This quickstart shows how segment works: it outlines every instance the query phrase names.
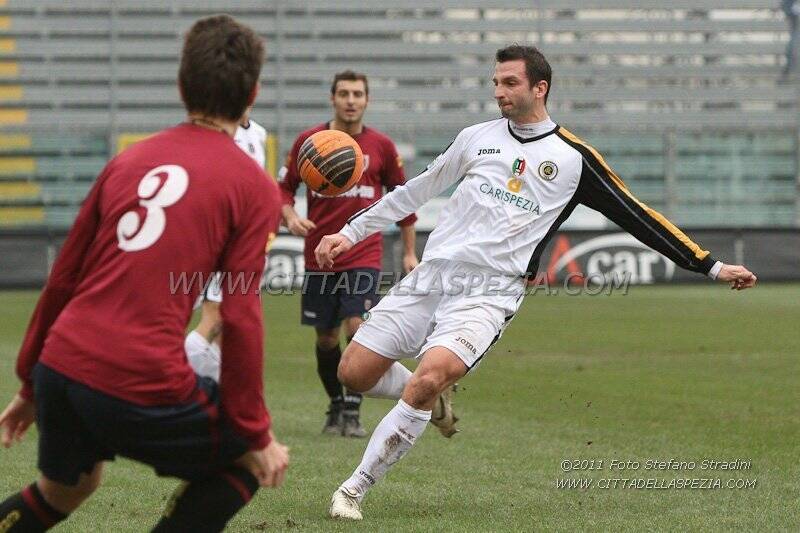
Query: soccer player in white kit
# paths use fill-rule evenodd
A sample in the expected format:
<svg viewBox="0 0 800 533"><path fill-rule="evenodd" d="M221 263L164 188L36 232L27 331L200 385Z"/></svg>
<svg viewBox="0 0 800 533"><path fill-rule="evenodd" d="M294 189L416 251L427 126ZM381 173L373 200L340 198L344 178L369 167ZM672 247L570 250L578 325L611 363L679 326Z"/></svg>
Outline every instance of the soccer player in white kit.
<svg viewBox="0 0 800 533"><path fill-rule="evenodd" d="M477 365L500 336L522 303L527 279L536 273L541 253L555 231L579 203L599 211L640 240L684 268L726 282L738 290L755 286L756 276L742 266L727 265L715 260L660 214L638 201L594 149L551 120L545 108L552 74L549 63L535 47L513 45L497 51L494 78L496 99L503 118L474 125L462 130L447 149L424 172L356 215L336 234L323 237L316 251L319 264L327 267L340 254L369 235L416 210L428 200L459 181L426 245L421 264L382 299L347 347L339 367L339 380L348 387L369 396L399 399L397 404L375 428L360 464L332 495L330 517L361 520L361 499L412 446L425 429L438 396ZM421 360L413 374L396 360L415 357Z"/></svg>
<svg viewBox="0 0 800 533"><path fill-rule="evenodd" d="M222 300L223 289L219 274L216 274L212 280L208 283L204 294L199 298L195 308L201 306L201 318L196 328L188 334L185 340L185 345L188 361L197 374L219 380L221 347L221 319L219 307ZM242 118L234 136L234 140L238 147L255 160L261 168L265 167L266 159L265 148L267 133L264 128L249 117L252 107L250 107Z"/></svg>

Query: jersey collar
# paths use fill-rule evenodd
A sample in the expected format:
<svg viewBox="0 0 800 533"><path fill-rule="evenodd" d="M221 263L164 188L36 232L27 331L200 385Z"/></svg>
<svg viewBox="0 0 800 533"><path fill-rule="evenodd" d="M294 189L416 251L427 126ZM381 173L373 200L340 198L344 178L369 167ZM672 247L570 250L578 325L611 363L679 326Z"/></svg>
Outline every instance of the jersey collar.
<svg viewBox="0 0 800 533"><path fill-rule="evenodd" d="M546 131L538 135L531 137L523 137L516 133L512 127L511 121L507 119L507 126L509 134L521 143L527 143L539 140L550 135L555 133L559 130L559 126L551 121L549 118L545 121L542 121L541 125L546 126L553 125L552 129Z"/></svg>

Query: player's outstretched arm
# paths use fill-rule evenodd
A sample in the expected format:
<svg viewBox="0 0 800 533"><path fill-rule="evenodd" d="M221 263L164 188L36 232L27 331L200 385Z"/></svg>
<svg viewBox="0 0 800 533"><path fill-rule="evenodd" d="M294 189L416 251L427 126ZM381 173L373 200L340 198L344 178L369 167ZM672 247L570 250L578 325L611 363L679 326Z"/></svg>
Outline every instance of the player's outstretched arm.
<svg viewBox="0 0 800 533"><path fill-rule="evenodd" d="M733 265L723 264L718 273L716 279L723 282L729 282L732 290L742 290L754 287L757 282L757 276L742 265Z"/></svg>
<svg viewBox="0 0 800 533"><path fill-rule="evenodd" d="M334 259L339 255L351 249L354 244L350 239L341 233L335 233L337 234L327 235L322 238L315 250L315 257L319 266L324 269L332 267L334 263Z"/></svg>
<svg viewBox="0 0 800 533"><path fill-rule="evenodd" d="M727 265L713 258L709 251L704 250L664 216L637 199L608 165L596 150L562 128L558 135L581 154L583 161L580 182L573 202L579 202L602 213L643 243L664 255L682 268L730 283L733 289L743 289L753 287L757 281L755 275L743 266Z"/></svg>
<svg viewBox="0 0 800 533"><path fill-rule="evenodd" d="M473 133L469 128L460 132L451 145L430 164L426 170L403 185L395 188L375 203L353 215L340 231L354 244L379 231L390 224L398 221L417 211L426 202L460 180L467 171L468 163L465 163L464 150Z"/></svg>

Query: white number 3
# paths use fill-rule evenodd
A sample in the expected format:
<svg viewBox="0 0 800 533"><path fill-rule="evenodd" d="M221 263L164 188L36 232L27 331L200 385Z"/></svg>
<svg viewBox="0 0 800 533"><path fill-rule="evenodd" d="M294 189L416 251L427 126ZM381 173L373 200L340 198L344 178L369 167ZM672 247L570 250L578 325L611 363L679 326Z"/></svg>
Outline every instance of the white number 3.
<svg viewBox="0 0 800 533"><path fill-rule="evenodd" d="M166 226L166 218L163 208L173 205L185 194L188 186L188 174L183 167L176 165L163 165L150 170L141 180L138 187L139 205L147 209L143 223L136 211L128 211L120 219L117 226L118 247L125 251L137 251L145 249L154 244L161 236ZM166 174L166 179L162 182L158 174Z"/></svg>

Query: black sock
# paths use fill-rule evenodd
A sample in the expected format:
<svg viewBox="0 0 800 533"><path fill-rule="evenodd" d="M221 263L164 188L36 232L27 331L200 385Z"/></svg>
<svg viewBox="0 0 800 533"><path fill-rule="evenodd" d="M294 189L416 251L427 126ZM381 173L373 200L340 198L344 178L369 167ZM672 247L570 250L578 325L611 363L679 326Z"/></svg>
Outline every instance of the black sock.
<svg viewBox="0 0 800 533"><path fill-rule="evenodd" d="M22 491L11 496L0 504L0 532L7 533L36 533L46 531L69 516L56 510L45 501L39 490L37 485L34 483Z"/></svg>
<svg viewBox="0 0 800 533"><path fill-rule="evenodd" d="M358 411L362 402L363 396L361 393L355 392L348 389L346 392L344 400L344 409L350 411ZM353 337L352 336L347 338L348 345L351 342Z"/></svg>
<svg viewBox="0 0 800 533"><path fill-rule="evenodd" d="M359 411L363 396L361 393L355 392L348 389L344 397L344 411Z"/></svg>
<svg viewBox="0 0 800 533"><path fill-rule="evenodd" d="M177 532L209 533L222 531L230 519L249 502L259 486L255 477L249 471L235 467L218 475L184 484L176 490L166 508L163 517L153 530L153 533Z"/></svg>
<svg viewBox="0 0 800 533"><path fill-rule="evenodd" d="M342 396L342 387L337 376L338 367L341 357L341 350L338 344L333 349L325 350L318 345L316 347L317 367L318 373L326 392L331 399Z"/></svg>

